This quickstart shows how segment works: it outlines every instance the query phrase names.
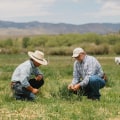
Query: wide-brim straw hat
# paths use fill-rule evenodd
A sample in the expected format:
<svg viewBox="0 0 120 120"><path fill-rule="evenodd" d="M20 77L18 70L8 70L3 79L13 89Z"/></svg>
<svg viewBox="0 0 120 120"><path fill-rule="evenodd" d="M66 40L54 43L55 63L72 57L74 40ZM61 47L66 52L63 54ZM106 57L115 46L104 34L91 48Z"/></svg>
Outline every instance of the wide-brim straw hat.
<svg viewBox="0 0 120 120"><path fill-rule="evenodd" d="M44 54L44 53L38 50L37 50L34 52L29 51L28 53L28 56L37 62L43 65L47 65L48 63L46 59L45 61Z"/></svg>

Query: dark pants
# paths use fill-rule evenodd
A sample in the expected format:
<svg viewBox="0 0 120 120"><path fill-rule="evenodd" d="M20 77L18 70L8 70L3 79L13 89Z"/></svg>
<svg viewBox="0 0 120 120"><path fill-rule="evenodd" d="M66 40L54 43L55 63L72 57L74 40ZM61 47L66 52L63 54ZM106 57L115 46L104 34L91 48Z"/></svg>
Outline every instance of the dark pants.
<svg viewBox="0 0 120 120"><path fill-rule="evenodd" d="M100 99L100 95L101 97L100 92L99 90L105 86L105 81L103 79L96 75L92 76L91 76L89 80L89 83L87 87L88 91L87 89L88 93L87 91L88 95L88 98L96 99Z"/></svg>
<svg viewBox="0 0 120 120"><path fill-rule="evenodd" d="M23 88L20 82L14 82L13 84L12 82L11 89L12 87L14 97L18 100L26 100L24 99L30 100L34 100L35 98L35 93L34 95L31 91L27 90L24 86ZM32 87L38 89L44 84L44 80L43 79L39 81L37 81L34 79L30 79L29 82Z"/></svg>

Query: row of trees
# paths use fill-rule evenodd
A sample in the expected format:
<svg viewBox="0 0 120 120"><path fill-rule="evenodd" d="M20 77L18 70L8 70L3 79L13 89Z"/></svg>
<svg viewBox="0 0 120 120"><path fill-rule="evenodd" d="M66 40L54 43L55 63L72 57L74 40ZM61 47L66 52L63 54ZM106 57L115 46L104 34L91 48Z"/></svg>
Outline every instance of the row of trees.
<svg viewBox="0 0 120 120"><path fill-rule="evenodd" d="M29 50L33 50L38 49L43 51L47 53L47 54L56 55L70 55L72 54L72 50L76 47L82 47L90 54L120 54L120 35L118 34L100 35L92 33L87 33L89 34L70 34L52 35L44 35L28 37L23 37L4 39L6 40L1 39L0 42L0 52L3 53L24 53L28 51Z"/></svg>

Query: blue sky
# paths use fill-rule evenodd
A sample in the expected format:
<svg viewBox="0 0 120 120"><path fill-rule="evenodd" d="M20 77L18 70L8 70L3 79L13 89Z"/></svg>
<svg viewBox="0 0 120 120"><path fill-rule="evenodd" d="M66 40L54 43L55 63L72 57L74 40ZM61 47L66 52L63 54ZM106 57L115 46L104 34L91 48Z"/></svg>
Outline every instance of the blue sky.
<svg viewBox="0 0 120 120"><path fill-rule="evenodd" d="M19 22L28 22L35 21L51 23L60 23L77 24L96 23L120 23L120 0L0 0L0 20L10 21Z"/></svg>

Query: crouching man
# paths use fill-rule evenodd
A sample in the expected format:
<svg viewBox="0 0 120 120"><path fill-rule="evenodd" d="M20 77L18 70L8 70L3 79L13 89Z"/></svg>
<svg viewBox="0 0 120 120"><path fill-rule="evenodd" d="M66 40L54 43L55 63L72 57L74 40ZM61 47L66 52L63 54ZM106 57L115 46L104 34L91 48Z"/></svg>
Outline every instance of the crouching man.
<svg viewBox="0 0 120 120"><path fill-rule="evenodd" d="M35 52L28 52L28 57L29 55L30 59L24 62L17 67L13 73L11 80L11 87L13 92L13 96L17 99L15 100L34 100L35 98L35 93L36 95L39 91L39 89L44 83L43 74L41 72L38 68L40 65L47 65L47 61L44 58L44 53L40 51L36 50ZM33 77L32 79L30 78Z"/></svg>
<svg viewBox="0 0 120 120"><path fill-rule="evenodd" d="M100 64L96 58L92 56L87 55L85 51L81 48L76 48L73 50L73 54L72 57L76 59L75 60L73 70L73 78L72 83L68 85L68 89L74 92L75 94L76 92L81 90L83 93L83 95L86 95L88 99L96 100L100 100L100 95L101 97L99 90L105 86L105 84L104 73Z"/></svg>

